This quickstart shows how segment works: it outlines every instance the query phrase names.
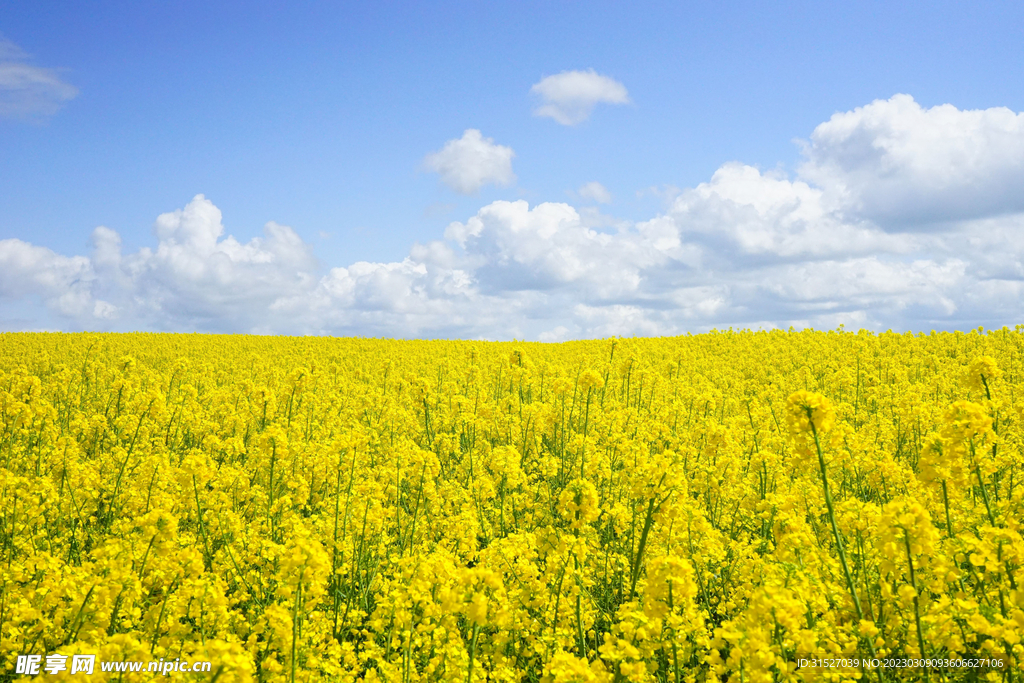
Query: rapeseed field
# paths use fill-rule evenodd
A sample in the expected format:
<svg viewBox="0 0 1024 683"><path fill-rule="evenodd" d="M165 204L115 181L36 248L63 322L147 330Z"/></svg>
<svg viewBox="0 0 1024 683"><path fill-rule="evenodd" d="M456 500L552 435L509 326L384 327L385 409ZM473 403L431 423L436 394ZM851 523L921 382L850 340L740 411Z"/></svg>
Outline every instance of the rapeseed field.
<svg viewBox="0 0 1024 683"><path fill-rule="evenodd" d="M136 334L1 334L0 345L0 680L152 681L157 673L72 669L76 654L105 662L210 662L209 672L163 674L188 681L470 681L620 682L861 680L1020 680L1024 655L1024 455L1024 328L964 333L724 332L662 339L611 339L555 344Z"/></svg>

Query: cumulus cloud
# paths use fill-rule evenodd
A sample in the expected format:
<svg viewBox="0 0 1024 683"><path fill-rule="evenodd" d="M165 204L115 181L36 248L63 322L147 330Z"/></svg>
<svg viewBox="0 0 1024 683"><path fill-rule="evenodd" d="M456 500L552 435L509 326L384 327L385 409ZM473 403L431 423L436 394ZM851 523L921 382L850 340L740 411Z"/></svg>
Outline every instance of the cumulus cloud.
<svg viewBox="0 0 1024 683"><path fill-rule="evenodd" d="M517 179L512 169L511 161L515 155L512 148L496 144L492 138L484 138L478 129L467 129L461 138L447 141L441 150L427 155L423 163L424 167L439 174L443 182L454 191L463 194L473 194L486 184L505 186L512 184Z"/></svg>
<svg viewBox="0 0 1024 683"><path fill-rule="evenodd" d="M445 237L456 242L464 251L467 263L476 272L476 283L486 292L495 294L519 291L549 291L573 285L578 296L616 297L635 295L640 283L640 269L670 257L671 250L658 250L643 232L636 230L615 235L597 232L584 225L578 212L570 205L559 203L543 203L531 209L525 200L515 202L497 201L485 207L465 223L451 223L445 233Z"/></svg>
<svg viewBox="0 0 1024 683"><path fill-rule="evenodd" d="M596 181L592 181L585 184L578 189L577 193L581 198L590 200L600 204L607 204L611 202L612 198L610 192L600 183Z"/></svg>
<svg viewBox="0 0 1024 683"><path fill-rule="evenodd" d="M4 298L15 299L38 297L53 311L76 321L93 317L105 318L110 316L112 307L109 303L94 298L92 289L97 276L90 258L80 256L68 257L60 255L47 248L33 245L17 239L0 240L0 293Z"/></svg>
<svg viewBox="0 0 1024 683"><path fill-rule="evenodd" d="M853 255L879 251L904 252L913 248L913 240L901 235L890 235L870 222L847 220L830 208L822 190L799 180L794 181L778 174L762 174L757 168L737 163L728 163L718 169L710 181L680 193L673 202L669 215L688 235L691 240L706 245L719 256L753 262L782 258L825 257L836 254Z"/></svg>
<svg viewBox="0 0 1024 683"><path fill-rule="evenodd" d="M329 269L314 259L312 249L291 228L270 222L261 237L242 243L226 233L220 210L201 194L179 210L160 215L153 226L156 245L125 255L117 232L97 227L90 256L64 256L20 240L0 240L0 296L7 302L38 299L70 327L105 329L152 329L415 337L526 338L550 341L608 335L660 335L727 327L837 326L926 330L1017 324L1024 316L1024 212L983 194L973 206L963 194L957 218L945 217L941 229L924 230L911 219L929 186L936 202L955 190L955 182L927 184L928 169L912 160L892 165L885 205L902 211L872 211L872 177L821 170L851 168L844 144L826 145L816 131L802 171L795 178L737 163L724 164L706 182L673 194L665 211L645 221L597 221L591 211L563 203L491 202L429 242L413 245L404 260L387 263L359 262ZM985 136L967 144L959 132L934 137L927 154L934 159L976 156ZM999 111L968 112L978 120L1011 120ZM864 134L887 139L884 128L867 126ZM997 159L991 163L1011 175L1014 167ZM886 101L914 109L905 97ZM870 150L884 147L882 141L863 144Z"/></svg>
<svg viewBox="0 0 1024 683"><path fill-rule="evenodd" d="M979 110L961 110L949 104L925 109L909 95L902 94L835 115L815 128L805 148L806 161L799 170L802 177L827 190L832 198L848 214L872 219L892 230L925 225L943 226L959 220L1024 211L1024 115L1002 107Z"/></svg>
<svg viewBox="0 0 1024 683"><path fill-rule="evenodd" d="M531 93L540 98L542 102L534 111L534 115L551 118L563 125L575 125L584 121L590 116L594 107L599 103L616 104L629 104L628 93L624 85L612 78L597 73L592 69L584 71L567 71L546 77L531 87Z"/></svg>
<svg viewBox="0 0 1024 683"><path fill-rule="evenodd" d="M145 248L123 260L123 271L131 278L133 294L153 319L174 321L176 325L229 329L250 328L263 320L261 313L279 299L309 289L315 284L319 267L310 247L289 227L270 222L264 226L264 235L243 244L231 236L222 238L224 231L220 210L202 195L198 195L183 209L160 215L154 225L154 232L159 241L156 250Z"/></svg>
<svg viewBox="0 0 1024 683"><path fill-rule="evenodd" d="M146 247L132 254L123 254L119 233L102 226L93 230L91 257L65 257L17 239L0 240L0 297L11 299L39 296L50 310L72 319L79 326L142 322L150 329L226 331L254 330L266 321L266 312L280 299L310 291L317 284L320 267L308 245L290 228L271 222L264 227L264 236L243 244L230 236L224 237L220 210L201 194L181 210L159 215L153 227L158 243L155 249Z"/></svg>
<svg viewBox="0 0 1024 683"><path fill-rule="evenodd" d="M15 44L0 37L0 117L30 119L48 116L57 112L65 103L78 95L78 89L64 81L57 71L31 64L30 57Z"/></svg>

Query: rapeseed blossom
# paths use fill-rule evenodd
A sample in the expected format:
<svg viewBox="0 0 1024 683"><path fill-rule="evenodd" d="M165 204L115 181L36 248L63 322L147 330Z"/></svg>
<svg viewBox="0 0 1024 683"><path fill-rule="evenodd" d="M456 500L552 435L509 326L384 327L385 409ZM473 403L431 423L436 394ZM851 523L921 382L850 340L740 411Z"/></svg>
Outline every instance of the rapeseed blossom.
<svg viewBox="0 0 1024 683"><path fill-rule="evenodd" d="M816 332L722 332L665 339L612 339L552 344L154 335L0 334L0 659L10 680L18 655L91 654L107 660L208 660L216 681L462 681L646 683L853 680L1019 680L1024 657L1024 379L1020 374L1024 329L931 335ZM1000 666L868 669L854 661L900 657L1001 662ZM806 664L826 657L841 663L827 670ZM151 680L152 674L126 672L122 680Z"/></svg>

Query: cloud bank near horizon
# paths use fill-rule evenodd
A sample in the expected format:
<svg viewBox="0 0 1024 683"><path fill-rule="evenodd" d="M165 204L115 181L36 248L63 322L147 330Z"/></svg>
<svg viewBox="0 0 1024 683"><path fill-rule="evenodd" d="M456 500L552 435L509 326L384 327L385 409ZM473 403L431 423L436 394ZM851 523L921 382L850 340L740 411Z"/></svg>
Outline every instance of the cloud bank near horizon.
<svg viewBox="0 0 1024 683"><path fill-rule="evenodd" d="M642 222L594 221L595 213L563 203L492 202L427 243L413 245L404 261L326 268L292 228L270 222L261 236L243 244L225 233L221 211L201 194L180 210L160 215L153 228L157 246L125 254L118 233L102 226L93 230L91 254L66 256L17 239L0 240L0 300L15 307L41 302L62 329L190 331L373 336L559 340L617 335L665 335L719 328L795 327L919 330L1011 326L1024 320L1024 115L1002 107L968 112L949 105L925 109L905 94L834 115L817 127L803 146L803 161L794 178L734 162L722 165L709 180L679 193L662 213ZM452 167L473 168L473 154L493 142L467 130L462 147L452 146ZM481 177L500 182L504 170L452 176L453 189L471 191ZM7 314L0 324L11 330L27 328Z"/></svg>

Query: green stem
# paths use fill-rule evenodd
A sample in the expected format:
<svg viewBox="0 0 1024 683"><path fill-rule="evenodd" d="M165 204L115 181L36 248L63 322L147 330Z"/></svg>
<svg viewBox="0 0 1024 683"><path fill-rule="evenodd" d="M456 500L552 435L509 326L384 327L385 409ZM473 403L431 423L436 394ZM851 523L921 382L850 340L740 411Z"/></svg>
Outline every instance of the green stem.
<svg viewBox="0 0 1024 683"><path fill-rule="evenodd" d="M300 608L301 604L302 588L302 574L300 574L299 581L296 591L293 609L292 641L291 646L291 675L290 682L295 683L296 665L296 645L298 637Z"/></svg>
<svg viewBox="0 0 1024 683"><path fill-rule="evenodd" d="M946 480L942 480L941 484L945 513L946 524L948 536L952 539L954 535L952 530L949 504L947 486Z"/></svg>
<svg viewBox="0 0 1024 683"><path fill-rule="evenodd" d="M681 680L679 667L678 654L677 639L673 632L672 647L673 663L675 683L680 683ZM669 581L668 592L668 601L670 612L674 611L672 585Z"/></svg>
<svg viewBox="0 0 1024 683"><path fill-rule="evenodd" d="M859 623L863 618L863 613L847 561L841 537L838 530L833 503L827 477L826 465L818 434L813 421L813 410L809 407L805 407L816 448L823 489L831 527L847 585L852 598ZM869 638L865 638L873 660L876 655L873 643ZM878 680L882 681L882 671L880 666L877 670Z"/></svg>
<svg viewBox="0 0 1024 683"><path fill-rule="evenodd" d="M635 596L636 586L639 576L642 560L650 529L653 523L653 516L655 509L655 500L653 496L649 500L649 504L637 552L632 569L630 595L631 598Z"/></svg>
<svg viewBox="0 0 1024 683"><path fill-rule="evenodd" d="M819 469L830 523L845 579L853 601L858 620L863 619L863 614L859 599L849 569L842 540L836 522L835 512L827 477L826 465L817 432L812 419L812 409L806 408L818 456Z"/></svg>
<svg viewBox="0 0 1024 683"><path fill-rule="evenodd" d="M579 656L583 659L587 658L586 646L583 632L581 614L581 601L582 583L579 576L580 566L578 559L575 554L573 556L576 575L577 592L576 590L575 611L578 645Z"/></svg>
<svg viewBox="0 0 1024 683"><path fill-rule="evenodd" d="M467 674L467 683L472 683L472 678L477 642L479 631L479 625L474 625L472 638L470 646L468 667Z"/></svg>
<svg viewBox="0 0 1024 683"><path fill-rule="evenodd" d="M907 555L911 584L914 591L913 601L915 616L916 630L919 647L919 658L924 659L926 654L921 623L917 582L912 557L911 545L908 531L904 527L904 538ZM926 682L929 678L927 666L922 665L922 669L924 676Z"/></svg>

